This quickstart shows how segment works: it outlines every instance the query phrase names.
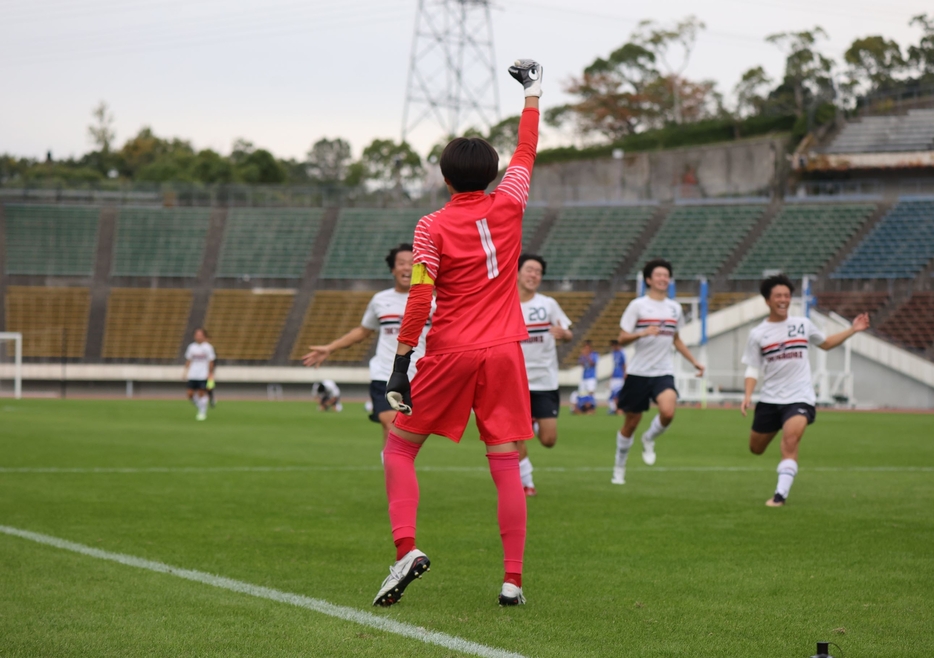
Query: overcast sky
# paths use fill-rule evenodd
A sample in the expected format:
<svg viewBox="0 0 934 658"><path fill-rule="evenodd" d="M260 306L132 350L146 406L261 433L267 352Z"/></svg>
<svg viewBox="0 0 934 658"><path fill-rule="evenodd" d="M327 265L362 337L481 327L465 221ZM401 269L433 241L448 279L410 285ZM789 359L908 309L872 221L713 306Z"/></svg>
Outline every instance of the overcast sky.
<svg viewBox="0 0 934 658"><path fill-rule="evenodd" d="M0 151L41 158L49 148L57 158L84 153L91 147L86 131L92 108L103 99L115 114L118 145L147 124L159 135L187 138L197 147L228 153L233 140L241 136L281 156L302 158L312 142L323 136L348 138L356 154L375 137L399 139L417 0L0 0ZM669 23L694 13L706 24L685 75L695 79L712 78L727 97L743 71L761 63L772 77L779 78L784 64L781 52L763 40L770 33L822 26L831 35L823 50L837 60L855 37L879 33L904 45L918 40L919 30L907 26L911 16L934 9L930 0L703 0L668 0L654 3L593 0L497 0L493 18L502 116L515 115L521 106L521 91L504 71L515 57L536 57L545 67L543 107L567 102L561 85L594 59L623 44L638 21L648 19ZM442 136L441 127L425 122L410 139L423 153Z"/></svg>

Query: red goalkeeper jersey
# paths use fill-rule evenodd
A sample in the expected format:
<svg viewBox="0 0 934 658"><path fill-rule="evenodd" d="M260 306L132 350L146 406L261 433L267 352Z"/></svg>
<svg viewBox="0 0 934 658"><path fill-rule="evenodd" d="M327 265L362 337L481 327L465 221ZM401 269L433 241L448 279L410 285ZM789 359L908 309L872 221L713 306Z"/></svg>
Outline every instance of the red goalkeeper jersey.
<svg viewBox="0 0 934 658"><path fill-rule="evenodd" d="M416 226L413 247L414 262L424 264L435 283L437 306L427 338L426 354L439 354L471 350L528 339L517 291L518 260L522 247L522 221L528 198L531 174L537 149L539 113L538 109L528 108L523 111L520 122L518 144L502 181L493 193L477 192L457 194L440 210L422 218Z"/></svg>

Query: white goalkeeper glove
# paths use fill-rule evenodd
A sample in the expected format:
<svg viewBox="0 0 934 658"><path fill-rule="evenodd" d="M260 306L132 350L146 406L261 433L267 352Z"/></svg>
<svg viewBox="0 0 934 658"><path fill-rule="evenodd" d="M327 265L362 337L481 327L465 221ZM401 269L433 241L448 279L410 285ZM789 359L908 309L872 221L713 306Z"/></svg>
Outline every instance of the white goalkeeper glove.
<svg viewBox="0 0 934 658"><path fill-rule="evenodd" d="M521 83L524 88L526 97L541 97L542 93L541 82L543 67L536 61L529 59L518 59L508 70L511 76Z"/></svg>

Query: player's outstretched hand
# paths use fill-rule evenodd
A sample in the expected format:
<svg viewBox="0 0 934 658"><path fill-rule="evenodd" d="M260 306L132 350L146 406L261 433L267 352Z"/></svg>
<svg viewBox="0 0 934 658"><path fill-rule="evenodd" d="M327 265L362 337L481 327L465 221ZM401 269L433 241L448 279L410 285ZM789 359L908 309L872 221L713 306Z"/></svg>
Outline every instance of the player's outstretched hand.
<svg viewBox="0 0 934 658"><path fill-rule="evenodd" d="M743 401L742 401L740 409L743 417L747 417L747 411L751 403L751 401L748 397L744 397Z"/></svg>
<svg viewBox="0 0 934 658"><path fill-rule="evenodd" d="M699 363L695 363L694 366L696 370L696 377L702 378L706 370L706 368L703 364Z"/></svg>
<svg viewBox="0 0 934 658"><path fill-rule="evenodd" d="M411 353L403 355L396 354L394 361L393 371L387 384L386 398L393 410L408 415L412 415L412 403L408 373L411 357Z"/></svg>
<svg viewBox="0 0 934 658"><path fill-rule="evenodd" d="M867 330L870 326L870 321L868 313L864 313L857 316L852 323L852 327L855 332L859 332Z"/></svg>
<svg viewBox="0 0 934 658"><path fill-rule="evenodd" d="M543 69L539 63L530 59L518 59L508 70L510 75L522 84L524 88L526 97L541 97L542 93L541 82Z"/></svg>
<svg viewBox="0 0 934 658"><path fill-rule="evenodd" d="M307 354L302 357L303 364L307 367L318 367L327 359L330 354L330 350L325 346L310 346Z"/></svg>

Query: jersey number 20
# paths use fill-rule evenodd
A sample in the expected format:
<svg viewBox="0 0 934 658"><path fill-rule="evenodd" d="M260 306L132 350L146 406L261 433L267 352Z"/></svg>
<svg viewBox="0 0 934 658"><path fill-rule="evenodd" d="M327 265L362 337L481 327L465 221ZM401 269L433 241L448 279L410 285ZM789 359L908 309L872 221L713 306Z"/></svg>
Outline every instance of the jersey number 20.
<svg viewBox="0 0 934 658"><path fill-rule="evenodd" d="M499 271L495 244L494 244L491 236L486 217L476 222L482 246L486 255L486 260L488 272L488 279L493 279L499 276Z"/></svg>

